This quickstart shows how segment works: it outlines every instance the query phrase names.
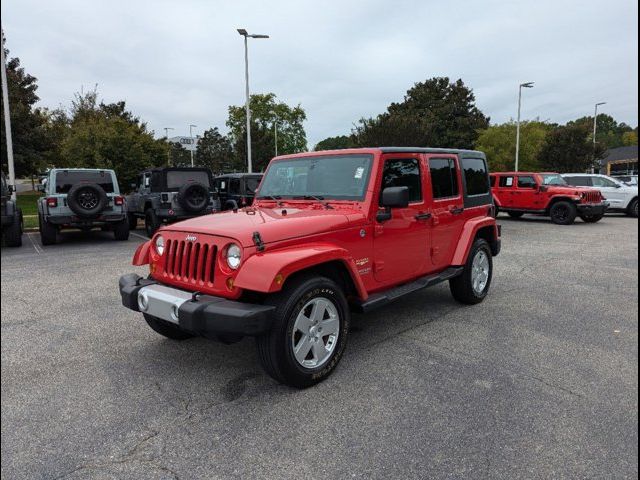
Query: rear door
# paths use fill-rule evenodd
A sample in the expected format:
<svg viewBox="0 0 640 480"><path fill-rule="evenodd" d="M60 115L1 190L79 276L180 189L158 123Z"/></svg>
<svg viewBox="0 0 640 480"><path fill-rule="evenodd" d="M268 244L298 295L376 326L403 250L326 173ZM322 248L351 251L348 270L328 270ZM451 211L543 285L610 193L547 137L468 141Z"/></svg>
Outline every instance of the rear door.
<svg viewBox="0 0 640 480"><path fill-rule="evenodd" d="M432 223L433 230L431 238L431 261L436 270L449 266L457 245L460 234L464 225L464 203L462 191L462 184L459 161L457 155L446 154L433 154L425 156L428 169L431 202L432 206Z"/></svg>
<svg viewBox="0 0 640 480"><path fill-rule="evenodd" d="M515 185L515 175L499 175L496 186L494 188L494 193L496 197L500 202L501 208L506 209L513 205Z"/></svg>

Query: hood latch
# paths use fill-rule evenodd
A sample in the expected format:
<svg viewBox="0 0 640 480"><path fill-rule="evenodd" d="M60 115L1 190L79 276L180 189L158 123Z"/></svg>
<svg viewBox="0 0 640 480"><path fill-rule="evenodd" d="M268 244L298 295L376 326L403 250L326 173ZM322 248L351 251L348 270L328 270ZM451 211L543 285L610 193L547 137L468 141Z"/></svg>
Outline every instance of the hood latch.
<svg viewBox="0 0 640 480"><path fill-rule="evenodd" d="M253 233L253 241L256 247L257 247L257 251L260 252L264 251L265 249L264 243L259 232L258 233L257 231Z"/></svg>

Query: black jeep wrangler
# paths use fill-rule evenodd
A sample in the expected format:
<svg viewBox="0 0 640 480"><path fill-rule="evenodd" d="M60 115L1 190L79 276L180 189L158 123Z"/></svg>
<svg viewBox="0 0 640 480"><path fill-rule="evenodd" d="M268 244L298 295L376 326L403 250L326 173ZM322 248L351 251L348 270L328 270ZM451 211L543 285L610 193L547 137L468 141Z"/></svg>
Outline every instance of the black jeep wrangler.
<svg viewBox="0 0 640 480"><path fill-rule="evenodd" d="M145 222L145 229L148 236L152 236L163 223L169 223L219 211L219 205L217 193L213 187L213 176L209 168L168 167L147 170L140 174L137 183L131 185L133 192L127 196L127 203L130 229L135 229L139 218L143 218Z"/></svg>
<svg viewBox="0 0 640 480"><path fill-rule="evenodd" d="M219 176L215 178L215 187L218 192L222 211L236 208L240 208L251 205L255 196L255 192L261 182L263 175L254 173L233 173Z"/></svg>
<svg viewBox="0 0 640 480"><path fill-rule="evenodd" d="M1 216L2 238L6 246L11 247L18 247L22 245L23 219L21 210L17 207L16 203L11 197L14 190L14 185L8 185L4 172L1 172L1 205L0 210Z"/></svg>

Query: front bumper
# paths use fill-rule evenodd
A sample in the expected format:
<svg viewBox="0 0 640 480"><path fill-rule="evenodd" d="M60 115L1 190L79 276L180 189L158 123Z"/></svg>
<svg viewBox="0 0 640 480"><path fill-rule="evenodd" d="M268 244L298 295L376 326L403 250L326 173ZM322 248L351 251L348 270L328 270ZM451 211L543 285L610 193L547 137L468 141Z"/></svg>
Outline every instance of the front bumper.
<svg viewBox="0 0 640 480"><path fill-rule="evenodd" d="M604 215L610 206L609 202L604 202L597 204L577 204L577 208L580 215Z"/></svg>
<svg viewBox="0 0 640 480"><path fill-rule="evenodd" d="M239 302L217 297L189 292L164 285L152 279L145 279L135 274L128 274L120 277L119 288L123 305L132 310L148 314L176 324L184 330L194 334L209 337L227 334L253 336L262 335L270 330L272 322L272 312L276 307Z"/></svg>

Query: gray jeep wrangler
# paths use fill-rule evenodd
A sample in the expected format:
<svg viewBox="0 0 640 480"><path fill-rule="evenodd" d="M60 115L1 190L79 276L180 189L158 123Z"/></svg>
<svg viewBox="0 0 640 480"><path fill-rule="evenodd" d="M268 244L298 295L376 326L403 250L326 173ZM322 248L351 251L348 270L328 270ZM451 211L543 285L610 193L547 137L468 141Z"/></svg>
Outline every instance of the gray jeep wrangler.
<svg viewBox="0 0 640 480"><path fill-rule="evenodd" d="M11 197L14 190L14 186L8 184L4 171L1 174L1 199L0 212L2 232L2 238L7 247L18 247L22 245L23 219L21 210L17 207L16 203Z"/></svg>
<svg viewBox="0 0 640 480"><path fill-rule="evenodd" d="M115 171L106 169L51 169L39 189L45 194L38 202L39 225L42 245L50 245L57 242L57 235L60 230L68 228L76 228L86 231L96 228L113 231L116 240L126 241L129 236L129 227L125 199L120 193Z"/></svg>
<svg viewBox="0 0 640 480"><path fill-rule="evenodd" d="M130 229L135 229L139 218L144 219L146 233L150 238L161 225L215 212L220 210L218 195L213 186L213 176L209 168L172 167L149 169L140 174L137 183L131 185L133 192L127 196L127 203Z"/></svg>

